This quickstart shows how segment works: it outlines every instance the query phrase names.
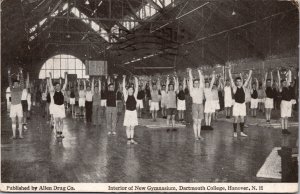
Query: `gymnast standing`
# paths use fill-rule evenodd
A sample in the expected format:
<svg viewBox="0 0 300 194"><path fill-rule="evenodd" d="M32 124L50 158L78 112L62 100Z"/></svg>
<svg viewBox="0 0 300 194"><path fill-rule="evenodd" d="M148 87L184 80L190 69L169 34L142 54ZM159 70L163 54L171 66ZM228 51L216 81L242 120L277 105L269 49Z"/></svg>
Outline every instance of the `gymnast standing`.
<svg viewBox="0 0 300 194"><path fill-rule="evenodd" d="M131 85L130 85L127 90L126 87L125 79L126 81L126 77L124 74L123 79L123 91L124 99L126 106L125 114L124 119L124 123L122 124L126 127L127 143L128 144L137 144L137 143L134 139L134 129L138 124L138 120L136 108L137 103L137 99L138 89L137 91L138 85L138 81L137 77L134 77L135 81L135 88Z"/></svg>

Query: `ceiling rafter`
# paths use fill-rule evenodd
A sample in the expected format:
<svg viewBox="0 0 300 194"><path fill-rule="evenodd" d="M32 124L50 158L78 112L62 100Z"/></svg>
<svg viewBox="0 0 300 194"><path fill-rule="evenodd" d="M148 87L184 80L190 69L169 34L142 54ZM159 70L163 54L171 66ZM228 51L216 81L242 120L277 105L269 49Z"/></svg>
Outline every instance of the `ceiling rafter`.
<svg viewBox="0 0 300 194"><path fill-rule="evenodd" d="M141 20L141 19L138 15L137 16L133 7L129 1L130 0L126 0L127 3L129 7L130 13L131 17L132 16L137 20Z"/></svg>
<svg viewBox="0 0 300 194"><path fill-rule="evenodd" d="M153 6L154 8L155 9L160 12L162 11L162 8L156 3L152 0L146 0L149 4Z"/></svg>

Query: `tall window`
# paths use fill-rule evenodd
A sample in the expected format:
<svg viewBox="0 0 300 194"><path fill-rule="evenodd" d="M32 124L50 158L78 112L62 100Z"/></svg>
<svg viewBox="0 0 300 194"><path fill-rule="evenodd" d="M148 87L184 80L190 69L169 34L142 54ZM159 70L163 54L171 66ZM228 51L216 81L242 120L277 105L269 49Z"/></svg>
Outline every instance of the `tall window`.
<svg viewBox="0 0 300 194"><path fill-rule="evenodd" d="M82 61L75 57L71 55L67 55L61 54L52 57L45 62L42 67L39 74L39 79L44 79L49 76L49 72L51 72L54 79L61 78L59 77L64 78L64 73L68 71L68 74L77 74L77 78L89 78L88 74L87 76L86 74L86 70L85 66Z"/></svg>

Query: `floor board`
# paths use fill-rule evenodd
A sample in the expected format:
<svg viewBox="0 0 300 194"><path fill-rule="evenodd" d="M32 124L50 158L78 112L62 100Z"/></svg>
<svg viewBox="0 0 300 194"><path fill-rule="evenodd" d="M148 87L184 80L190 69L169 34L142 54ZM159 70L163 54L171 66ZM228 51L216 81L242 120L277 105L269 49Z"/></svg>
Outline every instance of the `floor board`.
<svg viewBox="0 0 300 194"><path fill-rule="evenodd" d="M298 127L291 127L291 136L282 136L279 128L270 128L258 126L251 126L246 129L247 138L232 138L232 121L224 119L214 123L214 131L202 131L205 140L200 142L194 142L193 131L191 127L181 128L176 132L167 133L165 128L161 129L152 129L141 127L136 127L136 138L139 144L127 146L125 130L122 126L123 116L119 119L116 137L108 136L104 121L102 127L96 127L67 117L64 128L65 139L60 143L56 142L53 131L36 110L28 124L29 129L25 134L25 139L10 140L11 132L11 124L7 114L2 114L1 143L1 171L2 182L47 182L51 183L58 182L83 182L88 183L111 182L275 182L279 180L257 179L256 174L273 148L282 146L295 147L298 135Z"/></svg>

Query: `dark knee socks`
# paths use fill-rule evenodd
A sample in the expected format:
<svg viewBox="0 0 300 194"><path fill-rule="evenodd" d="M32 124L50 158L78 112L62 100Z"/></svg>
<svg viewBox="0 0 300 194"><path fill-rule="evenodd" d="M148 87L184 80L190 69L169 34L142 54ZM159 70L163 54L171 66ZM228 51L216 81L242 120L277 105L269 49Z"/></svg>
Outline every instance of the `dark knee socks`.
<svg viewBox="0 0 300 194"><path fill-rule="evenodd" d="M234 132L238 131L237 130L237 123L233 123Z"/></svg>
<svg viewBox="0 0 300 194"><path fill-rule="evenodd" d="M240 129L242 133L244 130L244 123L240 123Z"/></svg>
<svg viewBox="0 0 300 194"><path fill-rule="evenodd" d="M242 133L244 130L244 123L240 123L240 129ZM237 130L237 123L233 123L233 128L235 133Z"/></svg>

